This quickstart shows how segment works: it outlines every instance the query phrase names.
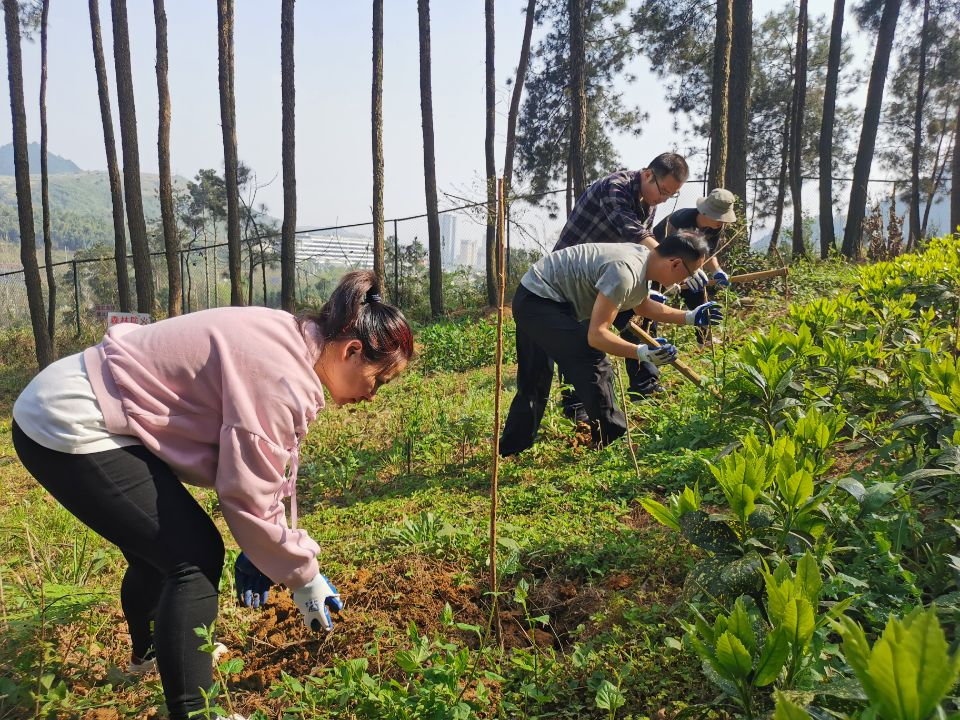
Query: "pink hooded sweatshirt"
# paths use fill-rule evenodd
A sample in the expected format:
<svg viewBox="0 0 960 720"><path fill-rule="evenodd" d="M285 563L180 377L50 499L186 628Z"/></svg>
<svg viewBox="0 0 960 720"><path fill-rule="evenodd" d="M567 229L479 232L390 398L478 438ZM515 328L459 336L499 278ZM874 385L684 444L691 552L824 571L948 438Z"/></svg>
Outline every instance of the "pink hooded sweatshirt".
<svg viewBox="0 0 960 720"><path fill-rule="evenodd" d="M296 478L300 441L324 403L323 388L314 369L320 351L307 324L305 338L294 317L286 312L258 307L232 307L196 312L145 326L127 324L111 327L101 343L84 351L85 366L110 433L137 436L150 451L167 463L183 482L216 489L223 515L236 541L254 564L271 579L295 589L308 583L317 575L319 546L304 531L296 528ZM288 527L283 500L290 496L293 528Z"/></svg>

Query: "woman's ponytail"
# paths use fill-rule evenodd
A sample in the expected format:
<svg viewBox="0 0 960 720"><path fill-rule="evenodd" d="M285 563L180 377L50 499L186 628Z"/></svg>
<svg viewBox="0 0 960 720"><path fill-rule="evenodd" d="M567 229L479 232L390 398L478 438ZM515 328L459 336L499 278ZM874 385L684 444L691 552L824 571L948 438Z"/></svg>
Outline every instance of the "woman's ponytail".
<svg viewBox="0 0 960 720"><path fill-rule="evenodd" d="M351 271L343 276L328 300L317 313L307 313L301 320L312 320L318 325L321 342L355 338L361 342L364 359L368 362L393 366L411 358L413 354L413 337L409 324L399 309L383 302L382 291L375 273L368 270Z"/></svg>

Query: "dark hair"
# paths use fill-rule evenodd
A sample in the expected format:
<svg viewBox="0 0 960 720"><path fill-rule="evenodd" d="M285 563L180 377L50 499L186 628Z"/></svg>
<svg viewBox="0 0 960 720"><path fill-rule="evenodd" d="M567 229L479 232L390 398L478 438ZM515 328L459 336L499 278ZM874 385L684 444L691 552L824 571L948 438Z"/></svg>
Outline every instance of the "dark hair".
<svg viewBox="0 0 960 720"><path fill-rule="evenodd" d="M671 152L661 153L649 163L648 168L660 179L671 176L678 182L682 184L687 180L689 173L689 169L686 160L681 155Z"/></svg>
<svg viewBox="0 0 960 720"><path fill-rule="evenodd" d="M321 343L345 339L356 339L361 342L363 359L371 363L392 367L411 358L414 351L412 331L405 317L398 308L383 302L380 286L376 274L368 270L351 271L343 276L326 303L317 311L303 313L298 319L302 330L306 321L314 321L319 329Z"/></svg>
<svg viewBox="0 0 960 720"><path fill-rule="evenodd" d="M709 254L710 249L703 233L698 230L677 230L666 237L654 250L663 257L680 257L683 261L696 262L703 260Z"/></svg>

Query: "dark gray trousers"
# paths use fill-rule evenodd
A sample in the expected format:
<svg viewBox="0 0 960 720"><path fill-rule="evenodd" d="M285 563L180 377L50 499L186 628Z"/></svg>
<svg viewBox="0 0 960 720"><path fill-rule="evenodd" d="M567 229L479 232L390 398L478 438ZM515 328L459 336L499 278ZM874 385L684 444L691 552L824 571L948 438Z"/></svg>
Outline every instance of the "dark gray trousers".
<svg viewBox="0 0 960 720"><path fill-rule="evenodd" d="M613 368L605 353L591 347L587 341L588 323L577 321L569 304L552 301L533 294L521 284L514 295L512 306L515 323L518 361L517 392L511 404L500 441L500 454L504 457L518 453L532 446L548 401L555 362L566 382L571 383L591 422L594 442L599 445L606 444L622 436L626 430L626 418L616 404L613 383Z"/></svg>

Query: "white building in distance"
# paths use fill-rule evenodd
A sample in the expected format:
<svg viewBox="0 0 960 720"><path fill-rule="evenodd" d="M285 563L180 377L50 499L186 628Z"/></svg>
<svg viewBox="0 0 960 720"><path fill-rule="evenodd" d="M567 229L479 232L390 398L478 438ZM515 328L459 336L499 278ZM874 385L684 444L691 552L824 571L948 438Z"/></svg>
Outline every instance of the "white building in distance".
<svg viewBox="0 0 960 720"><path fill-rule="evenodd" d="M442 263L445 268L451 269L457 264L458 256L457 231L457 218L455 214L451 213L444 213L439 216L440 231L441 235L442 259Z"/></svg>
<svg viewBox="0 0 960 720"><path fill-rule="evenodd" d="M353 268L373 268L373 242L371 238L324 235L298 234L296 238L296 246L295 255L297 263L310 262Z"/></svg>

